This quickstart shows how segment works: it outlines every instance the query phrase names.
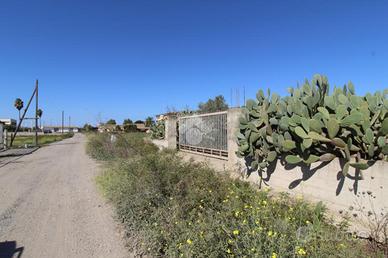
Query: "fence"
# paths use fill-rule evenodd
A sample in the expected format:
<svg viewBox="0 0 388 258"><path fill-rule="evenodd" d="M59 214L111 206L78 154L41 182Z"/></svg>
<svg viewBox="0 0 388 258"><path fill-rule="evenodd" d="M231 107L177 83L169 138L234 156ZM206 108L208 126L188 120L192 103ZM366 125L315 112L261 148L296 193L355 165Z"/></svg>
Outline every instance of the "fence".
<svg viewBox="0 0 388 258"><path fill-rule="evenodd" d="M228 159L228 141L227 118L227 112L218 112L214 113L181 117L178 120L178 147L180 150L198 153L205 155L214 156L223 159Z"/></svg>

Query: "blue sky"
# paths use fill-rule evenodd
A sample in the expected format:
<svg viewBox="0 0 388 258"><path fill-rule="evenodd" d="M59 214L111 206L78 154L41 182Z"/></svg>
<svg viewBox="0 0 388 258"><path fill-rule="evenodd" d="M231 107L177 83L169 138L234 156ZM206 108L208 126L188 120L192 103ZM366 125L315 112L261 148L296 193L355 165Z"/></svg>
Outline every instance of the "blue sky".
<svg viewBox="0 0 388 258"><path fill-rule="evenodd" d="M96 123L98 119L115 118L119 123L125 118L142 119L165 111L167 106L181 108L188 105L194 109L199 102L222 93L229 103L231 88L239 88L242 102L242 91L245 86L247 98L253 97L259 88L268 88L284 95L288 87L320 73L327 75L331 85L342 85L350 80L354 83L359 94L388 88L388 1L240 1L130 0L58 0L54 1L2 0L0 6L0 117L16 117L17 113L13 106L14 98L21 97L27 102L37 77L40 82L40 100L44 113L43 120L45 124L59 124L62 110L71 117L75 124Z"/></svg>

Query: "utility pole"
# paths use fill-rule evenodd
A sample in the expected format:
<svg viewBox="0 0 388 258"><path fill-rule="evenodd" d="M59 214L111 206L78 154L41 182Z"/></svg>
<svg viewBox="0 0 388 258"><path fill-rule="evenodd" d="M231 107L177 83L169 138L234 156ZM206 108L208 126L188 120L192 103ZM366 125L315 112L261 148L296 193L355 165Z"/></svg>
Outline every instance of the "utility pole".
<svg viewBox="0 0 388 258"><path fill-rule="evenodd" d="M71 122L71 116L69 116L68 121L69 132L70 132Z"/></svg>
<svg viewBox="0 0 388 258"><path fill-rule="evenodd" d="M64 111L62 111L62 135L64 132Z"/></svg>
<svg viewBox="0 0 388 258"><path fill-rule="evenodd" d="M39 110L38 101L38 80L36 80L35 91L36 102L35 119L35 146L38 146L38 108Z"/></svg>

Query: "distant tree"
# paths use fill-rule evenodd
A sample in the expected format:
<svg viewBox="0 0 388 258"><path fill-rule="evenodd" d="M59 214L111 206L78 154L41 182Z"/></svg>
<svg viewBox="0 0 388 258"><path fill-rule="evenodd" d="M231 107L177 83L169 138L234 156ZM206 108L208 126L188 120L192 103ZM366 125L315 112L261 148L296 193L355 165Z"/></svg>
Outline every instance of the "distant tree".
<svg viewBox="0 0 388 258"><path fill-rule="evenodd" d="M106 124L115 125L116 125L116 121L113 119L111 119L107 121Z"/></svg>
<svg viewBox="0 0 388 258"><path fill-rule="evenodd" d="M133 124L133 121L130 119L126 119L123 121L123 125L129 125Z"/></svg>
<svg viewBox="0 0 388 258"><path fill-rule="evenodd" d="M140 120L136 120L135 123L136 124L144 124L144 121Z"/></svg>
<svg viewBox="0 0 388 258"><path fill-rule="evenodd" d="M83 126L83 130L87 132L93 131L94 130L93 126L87 123Z"/></svg>
<svg viewBox="0 0 388 258"><path fill-rule="evenodd" d="M216 96L214 99L210 99L205 103L200 102L198 106L199 110L197 110L201 113L208 113L220 111L223 111L228 109L228 105L222 95L218 95L220 96Z"/></svg>
<svg viewBox="0 0 388 258"><path fill-rule="evenodd" d="M148 127L152 126L154 123L154 121L152 117L147 117L145 121L145 126Z"/></svg>
<svg viewBox="0 0 388 258"><path fill-rule="evenodd" d="M21 119L20 112L21 110L24 106L24 102L21 100L23 99L17 98L14 103L15 108L18 110L19 114L19 119Z"/></svg>

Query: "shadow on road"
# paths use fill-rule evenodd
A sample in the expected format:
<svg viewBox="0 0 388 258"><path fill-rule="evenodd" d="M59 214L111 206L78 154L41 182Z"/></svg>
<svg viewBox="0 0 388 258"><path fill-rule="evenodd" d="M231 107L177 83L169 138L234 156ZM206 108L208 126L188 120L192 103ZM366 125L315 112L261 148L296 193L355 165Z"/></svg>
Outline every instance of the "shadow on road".
<svg viewBox="0 0 388 258"><path fill-rule="evenodd" d="M19 258L21 257L24 250L24 247L17 247L17 245L16 241L6 241L4 242L0 242L0 257L3 258Z"/></svg>

